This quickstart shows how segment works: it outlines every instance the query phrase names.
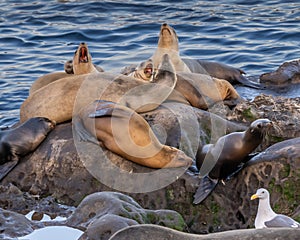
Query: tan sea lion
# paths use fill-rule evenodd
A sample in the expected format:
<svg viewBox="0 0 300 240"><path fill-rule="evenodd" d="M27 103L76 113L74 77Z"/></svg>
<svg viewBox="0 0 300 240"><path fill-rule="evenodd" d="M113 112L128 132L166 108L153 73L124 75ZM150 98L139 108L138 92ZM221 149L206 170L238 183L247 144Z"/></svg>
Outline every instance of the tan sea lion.
<svg viewBox="0 0 300 240"><path fill-rule="evenodd" d="M159 57L166 53L170 54L172 60L174 65L177 72L181 71L205 74L209 75L216 78L228 80L231 83L241 83L247 86L257 88L262 88L258 83L249 81L246 77L242 75L246 73L243 70L226 65L221 63L202 60L197 60L188 58L181 58L179 54L179 44L178 37L175 30L166 23L161 26L161 29L159 37L158 46L155 52L151 58L156 66L157 58L159 59Z"/></svg>
<svg viewBox="0 0 300 240"><path fill-rule="evenodd" d="M16 165L20 157L24 156L31 152L35 150L40 143L45 139L47 135L54 127L55 123L46 118L39 117L35 118L32 118L15 128L7 130L0 131L0 164L5 164L0 167L0 180Z"/></svg>
<svg viewBox="0 0 300 240"><path fill-rule="evenodd" d="M175 101L192 105L194 107L205 110L209 108L209 106L217 102L223 101L226 105L232 106L236 105L241 99L238 93L231 84L227 81L222 79L214 78L208 75L202 74L182 72L179 72L176 74L177 78L177 82L174 90L167 100L170 101ZM151 78L154 74L153 63L151 59L149 59L139 65L131 75L132 76L139 79L152 82L156 82Z"/></svg>
<svg viewBox="0 0 300 240"><path fill-rule="evenodd" d="M129 160L144 166L154 168L187 167L192 164L192 159L176 148L161 144L144 118L131 109L115 103L103 100L99 100L83 110L80 115L81 120L84 127L99 140L100 140L105 147L111 151Z"/></svg>
<svg viewBox="0 0 300 240"><path fill-rule="evenodd" d="M197 167L200 171L201 178L199 186L195 194L193 203L197 204L203 201L212 191L220 180L225 180L241 169L241 165L247 156L256 149L263 139L268 129L272 126L272 122L267 119L259 119L251 123L251 124L245 132L237 132L231 133L220 138L218 140L215 144L208 144L199 149L196 156L196 163Z"/></svg>
<svg viewBox="0 0 300 240"><path fill-rule="evenodd" d="M94 66L92 62L92 58L87 45L86 43L81 43L78 48L75 52L72 62L72 72L74 69L74 74L77 75L91 73L98 70L94 67ZM29 91L29 95L30 95L34 92L50 83L51 83L60 79L73 76L73 74L72 75L68 74L65 72L53 72L55 73L50 73L42 76L35 81L32 85ZM67 67L65 63L65 68Z"/></svg>
<svg viewBox="0 0 300 240"><path fill-rule="evenodd" d="M161 59L164 54L168 54L170 56L171 60L175 67L176 72L182 71L189 72L190 72L189 68L188 67L182 60L179 53L178 38L176 33L174 29L167 24L165 23L166 24L162 24L159 36L158 45L156 50L150 59L153 61L154 67L156 69L158 65L161 60Z"/></svg>
<svg viewBox="0 0 300 240"><path fill-rule="evenodd" d="M102 72L104 73L94 72L89 74L79 75L75 75L71 77L61 79L49 84L35 92L24 101L20 109L20 120L23 122L32 117L46 117L59 123L71 120L75 101L76 100L77 109L84 107L95 100L101 99L116 102L131 108L138 112L144 112L152 110L159 106L162 102L166 100L175 87L177 79L174 72L174 68L167 54L163 58L158 71L155 77L156 84L147 82L123 75L118 75Z"/></svg>
<svg viewBox="0 0 300 240"><path fill-rule="evenodd" d="M79 46L74 55L73 60L69 60L65 62L64 67L66 73L69 74L84 74L94 72L92 71L104 72L104 70L100 67L92 63L92 58L90 52L89 52L87 44L83 42Z"/></svg>

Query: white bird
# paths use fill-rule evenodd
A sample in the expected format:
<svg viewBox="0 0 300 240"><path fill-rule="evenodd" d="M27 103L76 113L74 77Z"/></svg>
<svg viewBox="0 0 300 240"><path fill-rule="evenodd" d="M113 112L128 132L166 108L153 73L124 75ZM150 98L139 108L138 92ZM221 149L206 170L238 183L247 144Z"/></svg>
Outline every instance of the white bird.
<svg viewBox="0 0 300 240"><path fill-rule="evenodd" d="M269 191L263 188L261 188L257 190L256 194L255 194L251 196L251 200L257 199L258 198L259 200L258 209L254 224L256 229L262 228L283 227L299 228L300 224L296 221L289 217L281 214L276 214L272 209L270 205L270 197Z"/></svg>

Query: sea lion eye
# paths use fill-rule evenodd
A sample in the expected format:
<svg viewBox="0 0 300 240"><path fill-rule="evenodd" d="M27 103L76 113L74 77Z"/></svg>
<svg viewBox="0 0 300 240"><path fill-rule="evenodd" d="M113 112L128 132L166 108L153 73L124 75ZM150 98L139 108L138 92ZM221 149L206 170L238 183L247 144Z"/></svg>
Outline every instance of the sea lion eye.
<svg viewBox="0 0 300 240"><path fill-rule="evenodd" d="M74 55L75 53L76 55L77 51L76 49Z"/></svg>
<svg viewBox="0 0 300 240"><path fill-rule="evenodd" d="M260 124L258 124L257 127L260 128L263 126Z"/></svg>

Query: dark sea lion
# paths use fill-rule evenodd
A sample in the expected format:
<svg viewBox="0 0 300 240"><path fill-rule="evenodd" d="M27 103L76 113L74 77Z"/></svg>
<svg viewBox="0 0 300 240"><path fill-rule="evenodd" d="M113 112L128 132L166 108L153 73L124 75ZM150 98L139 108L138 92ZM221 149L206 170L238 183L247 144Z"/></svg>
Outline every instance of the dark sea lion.
<svg viewBox="0 0 300 240"><path fill-rule="evenodd" d="M71 75L65 72L57 72L46 74L38 78L32 85L29 91L29 95L31 95L36 91L41 88L51 83L60 79L73 76L73 74L78 75L91 73L95 71L98 71L94 66L92 62L92 58L87 45L86 43L80 43L79 47L78 48L75 52L72 62L72 73ZM70 67L65 64L65 68L66 68Z"/></svg>
<svg viewBox="0 0 300 240"><path fill-rule="evenodd" d="M220 138L218 140L215 144L208 144L199 149L196 156L196 163L197 167L200 171L201 181L200 179L200 184L195 194L193 203L197 204L203 201L212 191L220 180L225 180L240 169L245 159L251 152L255 150L262 141L268 129L272 126L272 122L267 119L259 119L251 123L251 124L245 132L237 132L231 133Z"/></svg>
<svg viewBox="0 0 300 240"><path fill-rule="evenodd" d="M99 100L83 110L80 114L80 118L83 125L92 135L102 142L105 147L111 151L125 158L126 159L147 167L154 168L187 167L192 164L192 159L176 148L161 144L144 118L130 108L111 102L103 100Z"/></svg>
<svg viewBox="0 0 300 240"><path fill-rule="evenodd" d="M273 72L267 73L262 74L260 77L260 81L266 85L270 85L283 86L290 83L299 83L300 81L300 60L293 60L295 61L286 62L279 66L277 70Z"/></svg>
<svg viewBox="0 0 300 240"><path fill-rule="evenodd" d="M88 74L74 75L71 77L61 79L51 83L35 92L24 101L20 109L20 121L23 122L32 117L46 117L58 123L70 121L72 117L75 100L77 99L77 107L83 107L96 100L101 99L116 102L131 108L138 112L146 112L157 108L170 95L174 88L177 80L174 68L168 56L164 55L155 76L156 84L136 79L132 77L107 73L92 72Z"/></svg>
<svg viewBox="0 0 300 240"><path fill-rule="evenodd" d="M0 164L3 166L0 166L0 180L17 164L19 157L22 157L35 150L40 143L45 139L47 135L54 127L55 123L46 118L38 117L36 118L32 118L15 128L8 130L0 131ZM8 163L9 167L4 164Z"/></svg>

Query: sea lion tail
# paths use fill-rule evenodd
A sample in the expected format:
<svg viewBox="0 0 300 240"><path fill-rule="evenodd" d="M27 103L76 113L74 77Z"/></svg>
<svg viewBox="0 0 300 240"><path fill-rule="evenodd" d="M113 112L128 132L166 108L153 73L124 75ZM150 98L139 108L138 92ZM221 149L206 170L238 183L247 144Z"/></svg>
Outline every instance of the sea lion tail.
<svg viewBox="0 0 300 240"><path fill-rule="evenodd" d="M216 186L218 182L218 180L216 179L212 179L208 176L203 176L205 177L201 178L199 186L195 194L194 195L194 199L193 204L198 204L200 203L208 197L208 196Z"/></svg>

